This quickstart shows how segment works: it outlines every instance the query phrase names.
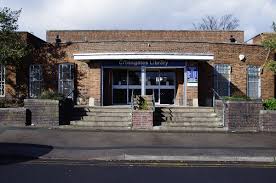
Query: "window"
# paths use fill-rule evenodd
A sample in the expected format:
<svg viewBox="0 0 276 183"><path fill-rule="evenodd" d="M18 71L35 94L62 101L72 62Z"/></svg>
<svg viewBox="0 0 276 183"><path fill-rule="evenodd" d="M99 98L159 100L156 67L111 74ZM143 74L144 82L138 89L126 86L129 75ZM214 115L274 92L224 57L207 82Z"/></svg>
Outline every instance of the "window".
<svg viewBox="0 0 276 183"><path fill-rule="evenodd" d="M255 66L249 66L247 70L247 96L253 99L261 98L260 97L260 68Z"/></svg>
<svg viewBox="0 0 276 183"><path fill-rule="evenodd" d="M60 64L59 67L59 76L58 89L59 93L63 94L65 97L73 99L74 95L74 65L72 64L66 63L68 64Z"/></svg>
<svg viewBox="0 0 276 183"><path fill-rule="evenodd" d="M0 64L0 97L4 97L5 95L5 69L4 65Z"/></svg>
<svg viewBox="0 0 276 183"><path fill-rule="evenodd" d="M29 70L29 96L33 98L35 98L41 95L42 89L43 80L42 73L42 69L41 65L34 64L36 65L30 65Z"/></svg>
<svg viewBox="0 0 276 183"><path fill-rule="evenodd" d="M217 93L221 96L230 96L230 75L231 69L230 65L224 64L217 64L219 65L215 65L214 80L214 88Z"/></svg>

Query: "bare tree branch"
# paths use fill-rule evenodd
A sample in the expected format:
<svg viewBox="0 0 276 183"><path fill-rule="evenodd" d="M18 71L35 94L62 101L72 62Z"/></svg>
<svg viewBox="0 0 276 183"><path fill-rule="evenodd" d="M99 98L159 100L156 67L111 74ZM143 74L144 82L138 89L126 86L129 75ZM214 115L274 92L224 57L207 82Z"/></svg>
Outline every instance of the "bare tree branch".
<svg viewBox="0 0 276 183"><path fill-rule="evenodd" d="M212 16L208 15L202 18L200 23L194 24L193 25L196 30L236 30L239 26L239 20L231 14L226 14L219 18Z"/></svg>

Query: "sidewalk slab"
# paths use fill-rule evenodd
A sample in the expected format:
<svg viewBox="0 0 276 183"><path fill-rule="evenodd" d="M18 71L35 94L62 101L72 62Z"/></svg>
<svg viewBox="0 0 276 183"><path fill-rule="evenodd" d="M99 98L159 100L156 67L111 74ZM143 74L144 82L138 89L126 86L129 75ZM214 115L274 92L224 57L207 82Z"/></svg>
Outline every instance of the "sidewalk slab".
<svg viewBox="0 0 276 183"><path fill-rule="evenodd" d="M6 156L29 157L35 159L70 160L106 160L110 161L115 160L138 161L198 161L253 162L263 162L276 163L276 134L270 133L245 133L241 134L223 133L164 133L138 132L134 133L130 132L109 132L81 131L38 128L0 128L0 156Z"/></svg>

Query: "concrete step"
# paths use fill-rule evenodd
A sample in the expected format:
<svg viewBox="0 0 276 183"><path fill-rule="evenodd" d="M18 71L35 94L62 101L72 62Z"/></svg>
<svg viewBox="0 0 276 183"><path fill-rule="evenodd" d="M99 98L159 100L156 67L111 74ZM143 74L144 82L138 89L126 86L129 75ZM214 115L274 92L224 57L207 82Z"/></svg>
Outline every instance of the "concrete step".
<svg viewBox="0 0 276 183"><path fill-rule="evenodd" d="M121 117L132 116L132 113L130 112L87 112L87 115L90 116L99 116L97 117L106 116L111 116L109 117L114 116Z"/></svg>
<svg viewBox="0 0 276 183"><path fill-rule="evenodd" d="M132 115L130 111L129 113L127 112L76 112L72 115L77 116L90 116L105 117L105 116L110 117L114 116L115 117L119 117L117 116L123 117L130 116Z"/></svg>
<svg viewBox="0 0 276 183"><path fill-rule="evenodd" d="M159 115L163 117L194 117L209 118L217 117L218 116L217 113L211 113L207 112L206 114L206 112L202 113L191 113L193 112L189 113L191 112L183 113L179 112L176 112L172 113L157 113L155 114L156 116Z"/></svg>
<svg viewBox="0 0 276 183"><path fill-rule="evenodd" d="M166 121L170 122L168 121L177 122L175 123L180 122L203 122L208 123L213 122L217 122L221 121L221 119L216 117L204 117L196 116L194 117L161 117L162 120Z"/></svg>
<svg viewBox="0 0 276 183"><path fill-rule="evenodd" d="M160 109L161 112L165 112L166 114L166 112L185 113L215 113L214 108L204 107L166 107L165 109L165 107Z"/></svg>
<svg viewBox="0 0 276 183"><path fill-rule="evenodd" d="M197 122L183 122L179 123L169 122L164 122L163 121L162 126L175 127L210 127L214 128L218 127L222 127L224 125L220 122L207 123Z"/></svg>
<svg viewBox="0 0 276 183"><path fill-rule="evenodd" d="M130 122L102 122L86 121L71 121L70 124L73 125L82 126L99 127L131 127L132 123Z"/></svg>
<svg viewBox="0 0 276 183"><path fill-rule="evenodd" d="M115 113L120 112L120 113L124 112L129 113L133 110L130 108L116 108L112 109L110 108L106 109L96 108L74 108L74 112L96 112L111 113Z"/></svg>
<svg viewBox="0 0 276 183"><path fill-rule="evenodd" d="M210 127L171 127L163 126L159 128L161 129L159 130L168 131L178 131L195 132L226 132L227 130L227 128L225 127L216 128Z"/></svg>
<svg viewBox="0 0 276 183"><path fill-rule="evenodd" d="M83 115L82 120L87 121L94 121L105 122L103 121L110 122L120 122L131 121L132 119L133 118L129 115L127 116L84 116Z"/></svg>

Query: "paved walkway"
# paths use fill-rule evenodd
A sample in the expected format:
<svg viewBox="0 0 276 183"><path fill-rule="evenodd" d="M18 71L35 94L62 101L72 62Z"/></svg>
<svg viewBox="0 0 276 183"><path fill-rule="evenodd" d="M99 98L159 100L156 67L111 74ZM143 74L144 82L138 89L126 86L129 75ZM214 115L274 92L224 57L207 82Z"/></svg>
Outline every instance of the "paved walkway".
<svg viewBox="0 0 276 183"><path fill-rule="evenodd" d="M0 127L0 155L19 156L25 156L34 158L49 159L91 160L172 160L195 161L249 161L272 162L276 162L276 133L188 133L144 132L104 132L84 130L55 129L37 128L16 128Z"/></svg>

